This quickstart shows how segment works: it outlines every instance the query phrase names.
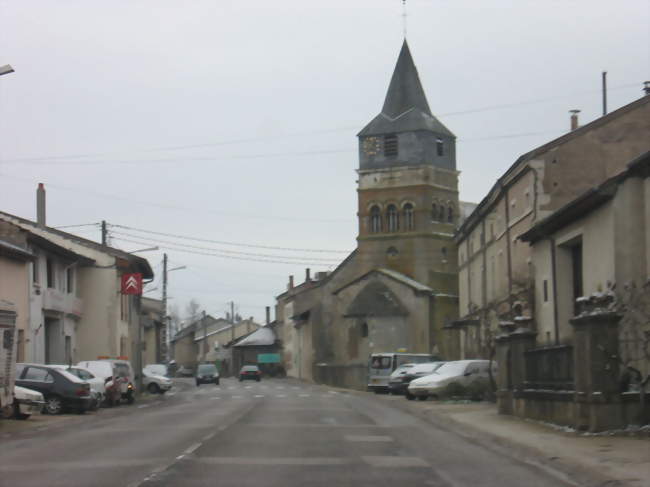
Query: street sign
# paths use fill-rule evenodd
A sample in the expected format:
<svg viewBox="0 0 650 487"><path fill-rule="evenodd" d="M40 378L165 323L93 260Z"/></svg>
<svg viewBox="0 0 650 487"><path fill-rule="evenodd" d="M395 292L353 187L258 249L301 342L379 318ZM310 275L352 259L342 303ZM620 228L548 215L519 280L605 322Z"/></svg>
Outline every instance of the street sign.
<svg viewBox="0 0 650 487"><path fill-rule="evenodd" d="M259 364L266 363L280 363L280 354L270 353L266 353L268 354L258 354L257 360Z"/></svg>
<svg viewBox="0 0 650 487"><path fill-rule="evenodd" d="M121 280L121 293L127 295L142 295L142 273L132 273L130 274L123 274Z"/></svg>

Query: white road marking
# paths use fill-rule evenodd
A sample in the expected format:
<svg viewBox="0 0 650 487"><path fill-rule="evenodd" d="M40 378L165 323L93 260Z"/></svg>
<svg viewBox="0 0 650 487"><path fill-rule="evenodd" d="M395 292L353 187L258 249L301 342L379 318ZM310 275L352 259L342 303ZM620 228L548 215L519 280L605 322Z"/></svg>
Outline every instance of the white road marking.
<svg viewBox="0 0 650 487"><path fill-rule="evenodd" d="M251 386L245 386L245 389L250 389L253 387Z"/></svg>
<svg viewBox="0 0 650 487"><path fill-rule="evenodd" d="M347 458L317 457L278 457L274 458L266 457L202 457L194 460L198 462L217 465L273 465L296 466L335 466L349 464L354 460Z"/></svg>
<svg viewBox="0 0 650 487"><path fill-rule="evenodd" d="M429 467L430 465L422 459L418 457L381 456L361 456L362 460L373 467L387 467L391 468L400 467Z"/></svg>
<svg viewBox="0 0 650 487"><path fill-rule="evenodd" d="M202 438L202 441L205 442L211 440L215 435L215 433L210 433Z"/></svg>
<svg viewBox="0 0 650 487"><path fill-rule="evenodd" d="M336 391L330 391L332 390L328 391L328 393L333 394L338 394L338 392Z"/></svg>
<svg viewBox="0 0 650 487"><path fill-rule="evenodd" d="M394 441L392 437L388 436L374 435L345 435L344 437L346 441L355 442L390 442Z"/></svg>
<svg viewBox="0 0 650 487"><path fill-rule="evenodd" d="M235 386L229 386L228 389L233 390L231 389L235 389Z"/></svg>
<svg viewBox="0 0 650 487"><path fill-rule="evenodd" d="M165 395L168 397L171 397L177 394L175 393L177 392L169 392Z"/></svg>
<svg viewBox="0 0 650 487"><path fill-rule="evenodd" d="M300 389L300 387L296 386L292 386L292 389Z"/></svg>
<svg viewBox="0 0 650 487"><path fill-rule="evenodd" d="M211 399L216 400L220 399L222 398L218 396L214 396L212 397L211 398Z"/></svg>
<svg viewBox="0 0 650 487"><path fill-rule="evenodd" d="M283 394L279 394L281 395L277 395L274 397L279 398L286 398L287 396Z"/></svg>
<svg viewBox="0 0 650 487"><path fill-rule="evenodd" d="M231 395L232 399L240 399L244 396L237 395L233 395L232 397Z"/></svg>
<svg viewBox="0 0 650 487"><path fill-rule="evenodd" d="M284 386L276 386L276 389L284 389Z"/></svg>
<svg viewBox="0 0 650 487"><path fill-rule="evenodd" d="M181 456L177 456L176 459L176 460L180 460L184 458L185 456L186 455L179 455Z"/></svg>
<svg viewBox="0 0 650 487"><path fill-rule="evenodd" d="M188 447L184 452L184 454L188 455L191 454L200 447L202 446L202 443L196 443Z"/></svg>
<svg viewBox="0 0 650 487"><path fill-rule="evenodd" d="M136 407L139 409L150 407L150 405L148 404L144 404L146 405L140 405Z"/></svg>
<svg viewBox="0 0 650 487"><path fill-rule="evenodd" d="M266 396L262 395L256 395L253 397L258 398L262 398Z"/></svg>

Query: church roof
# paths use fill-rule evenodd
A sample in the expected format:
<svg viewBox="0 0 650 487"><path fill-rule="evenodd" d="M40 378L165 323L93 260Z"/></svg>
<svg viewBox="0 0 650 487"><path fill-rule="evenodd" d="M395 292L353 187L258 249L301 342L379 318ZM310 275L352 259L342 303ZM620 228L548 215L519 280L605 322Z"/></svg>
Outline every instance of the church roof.
<svg viewBox="0 0 650 487"><path fill-rule="evenodd" d="M357 136L362 136L420 130L425 130L454 137L452 133L438 120L433 116L430 109L406 40L404 40L391 81L389 86L381 113L374 118Z"/></svg>

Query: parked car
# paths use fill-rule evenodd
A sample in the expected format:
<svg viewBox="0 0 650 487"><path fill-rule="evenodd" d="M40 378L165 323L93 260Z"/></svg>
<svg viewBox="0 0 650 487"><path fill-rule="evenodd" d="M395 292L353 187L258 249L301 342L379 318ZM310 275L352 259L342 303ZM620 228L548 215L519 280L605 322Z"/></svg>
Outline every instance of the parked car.
<svg viewBox="0 0 650 487"><path fill-rule="evenodd" d="M135 381L132 367L128 361L122 360L105 359L105 360L82 361L77 364L77 367L81 367L88 370L94 375L103 379L105 384L105 390L106 403L109 407L119 403L121 399L131 404L135 399Z"/></svg>
<svg viewBox="0 0 650 487"><path fill-rule="evenodd" d="M165 364L147 364L143 370L147 373L157 375L165 377L171 377L169 371L169 367Z"/></svg>
<svg viewBox="0 0 650 487"><path fill-rule="evenodd" d="M82 380L88 382L90 386L92 395L93 395L96 401L95 409L104 404L105 398L105 383L103 379L95 376L88 370L80 367L61 365L48 365L51 367L57 368L61 370L65 370L70 373L76 376Z"/></svg>
<svg viewBox="0 0 650 487"><path fill-rule="evenodd" d="M90 385L84 381L64 370L60 370L46 365L34 364L17 364L16 371L16 385L40 392L44 397L45 404L43 409L50 414L58 414L67 409L71 409L79 413L83 413L90 409L94 400L91 394Z"/></svg>
<svg viewBox="0 0 650 487"><path fill-rule="evenodd" d="M31 415L40 413L45 405L44 397L42 393L34 390L19 386L14 386L14 396L13 405L14 411L13 416L15 419L24 420L28 419Z"/></svg>
<svg viewBox="0 0 650 487"><path fill-rule="evenodd" d="M408 392L420 400L424 400L428 397L434 397L438 398L445 395L449 387L455 385L461 388L474 388L487 387L489 376L489 367L490 361L486 360L462 360L460 361L446 362L431 374L411 381L408 387ZM493 362L493 374L496 375L495 366Z"/></svg>
<svg viewBox="0 0 650 487"><path fill-rule="evenodd" d="M142 372L143 374L143 386L149 393L154 394L163 394L172 388L172 381L168 378L163 375L157 374L150 371L155 369L148 368L150 369L145 368Z"/></svg>
<svg viewBox="0 0 650 487"><path fill-rule="evenodd" d="M440 361L420 364L416 364L413 366L406 369L402 372L398 374L391 374L389 381L389 392L392 394L404 394L407 399L411 400L415 397L409 393L407 388L411 381L417 378L430 375L444 363Z"/></svg>
<svg viewBox="0 0 650 487"><path fill-rule="evenodd" d="M259 382L261 379L261 373L259 367L256 365L244 365L241 369L239 373L239 381L248 380L255 380Z"/></svg>
<svg viewBox="0 0 650 487"><path fill-rule="evenodd" d="M219 385L220 378L218 370L215 365L210 363L211 364L199 364L197 370L195 377L197 387L204 383L214 383L215 385Z"/></svg>

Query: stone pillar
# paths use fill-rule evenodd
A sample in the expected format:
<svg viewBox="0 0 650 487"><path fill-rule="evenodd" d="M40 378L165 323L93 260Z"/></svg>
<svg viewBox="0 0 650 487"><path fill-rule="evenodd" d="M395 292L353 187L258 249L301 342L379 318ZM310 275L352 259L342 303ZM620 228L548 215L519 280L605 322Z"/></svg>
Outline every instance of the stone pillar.
<svg viewBox="0 0 650 487"><path fill-rule="evenodd" d="M576 428L593 432L622 427L623 419L619 388L618 324L622 317L619 313L603 310L598 310L584 313L570 320L574 330L574 371L576 411L575 416Z"/></svg>
<svg viewBox="0 0 650 487"><path fill-rule="evenodd" d="M443 329L445 339L444 344L444 354L443 359L449 361L460 360L460 331L453 321L452 323L445 325Z"/></svg>
<svg viewBox="0 0 650 487"><path fill-rule="evenodd" d="M496 347L497 375L497 405L499 414L513 414L513 399L511 375L511 363L510 340L508 334L502 334L495 337Z"/></svg>

